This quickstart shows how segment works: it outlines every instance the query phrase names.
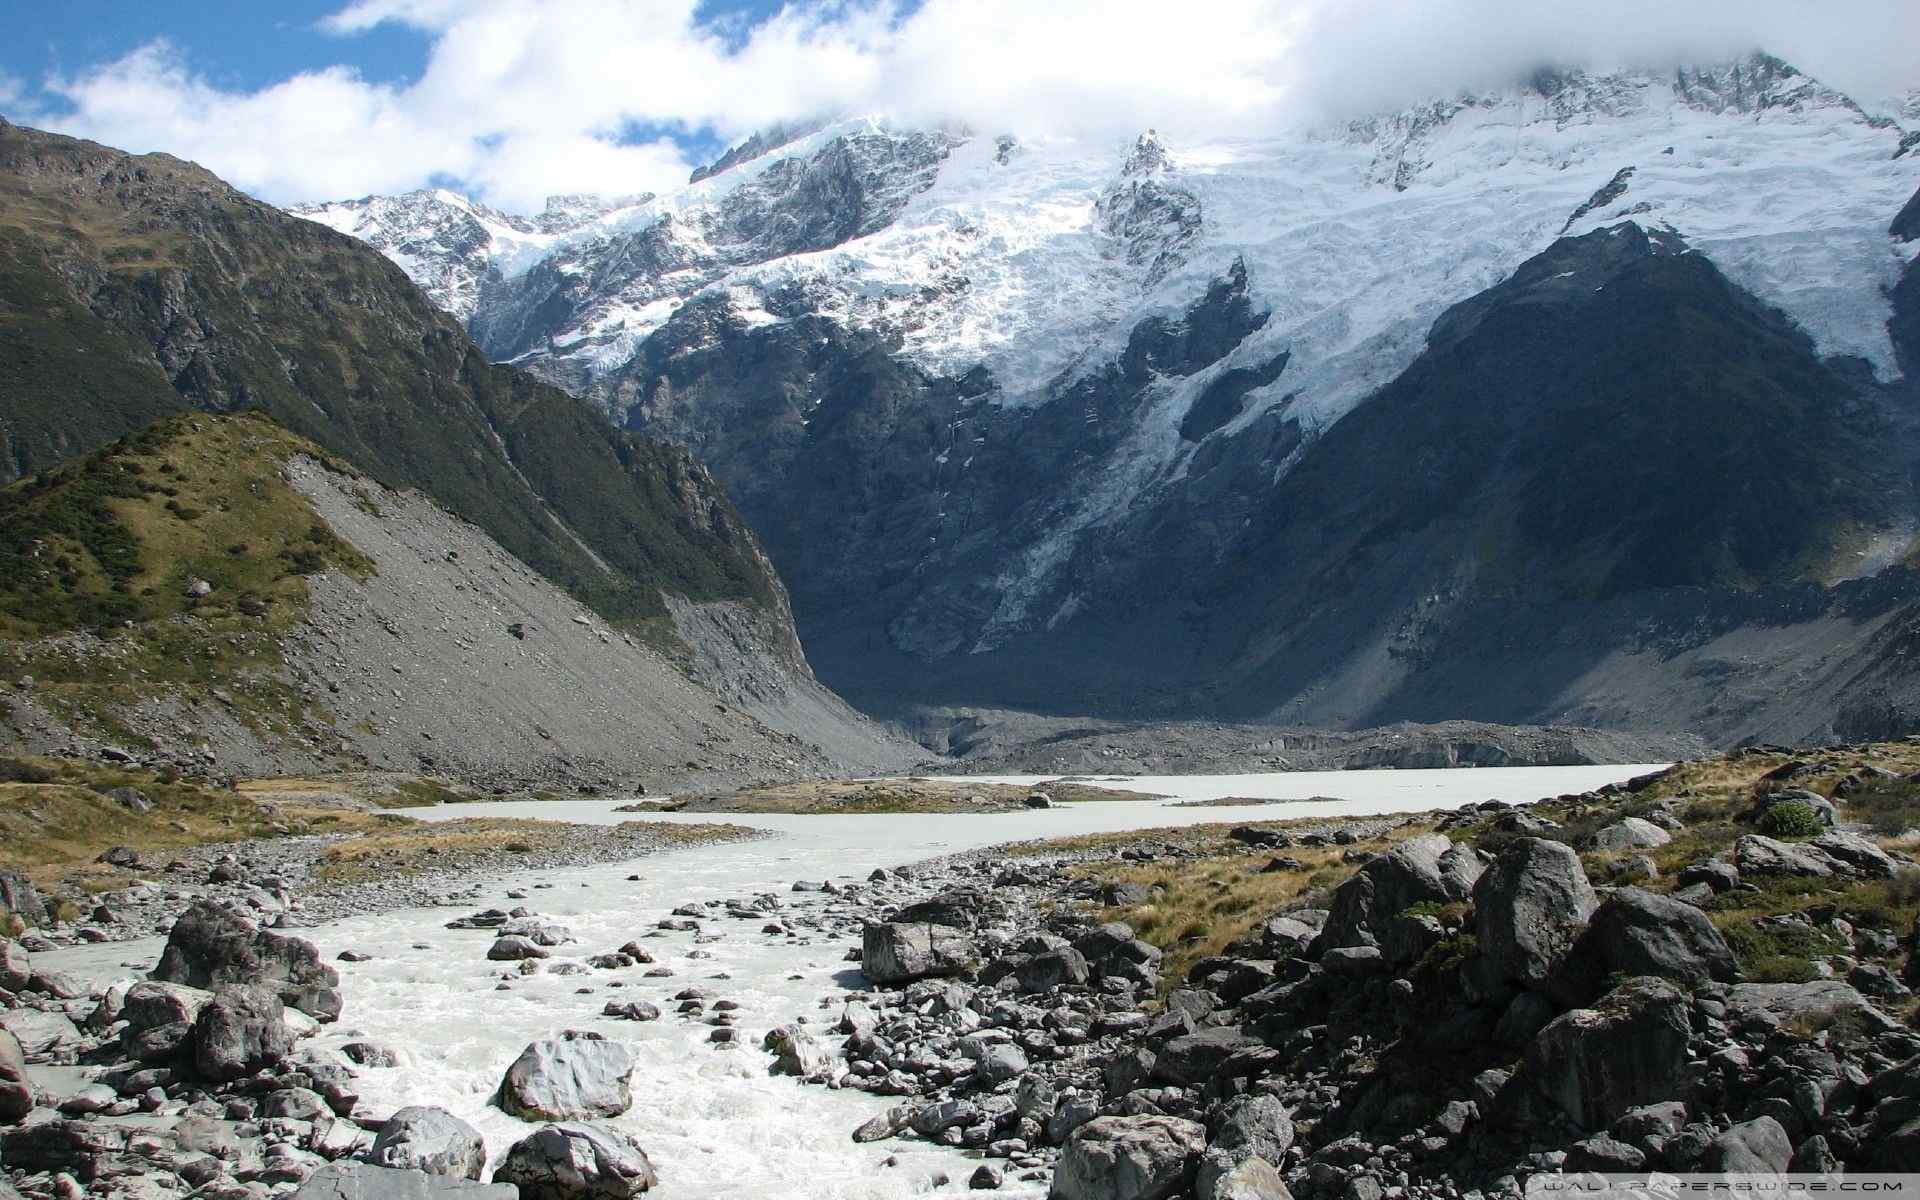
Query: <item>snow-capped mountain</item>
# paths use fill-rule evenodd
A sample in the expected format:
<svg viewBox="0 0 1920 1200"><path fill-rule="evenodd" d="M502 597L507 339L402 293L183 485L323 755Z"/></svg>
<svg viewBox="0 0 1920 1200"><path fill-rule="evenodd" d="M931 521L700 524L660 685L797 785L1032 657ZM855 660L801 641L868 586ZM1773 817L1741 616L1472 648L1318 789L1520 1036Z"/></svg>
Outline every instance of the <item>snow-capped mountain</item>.
<svg viewBox="0 0 1920 1200"><path fill-rule="evenodd" d="M438 307L466 321L474 315L483 282L507 272L523 270L544 256L564 235L653 198L649 195L614 198L578 194L549 196L543 212L531 218L507 214L443 189L420 190L393 197L368 196L362 199L295 207L288 211L367 242L398 263Z"/></svg>
<svg viewBox="0 0 1920 1200"><path fill-rule="evenodd" d="M1524 85L1283 137L1102 143L853 120L775 130L734 150L679 191L540 225L436 193L310 211L381 248L471 329L484 349L600 402L614 420L691 443L726 481L790 580L803 633L825 678L870 703L927 698L1119 711L1213 711L1341 720L1412 716L1448 702L1449 639L1536 583L1538 603L1606 604L1668 586L1739 591L1868 575L1905 555L1914 505L1897 467L1916 351L1900 340L1916 245L1888 233L1920 182L1914 97L1872 112L1776 60L1759 55L1735 64L1671 73L1542 73ZM1513 513L1475 516L1485 537L1415 554L1342 609L1305 598L1355 562L1355 551L1298 532L1342 487L1322 467L1336 451L1347 474L1431 470L1438 449L1396 443L1422 403L1404 385L1502 319L1608 317L1609 288L1655 287L1647 301L1698 335L1645 367L1665 379L1588 380L1593 407L1554 413L1556 374L1579 375L1549 344L1466 395L1478 399L1527 378L1539 421L1596 421L1587 445L1633 456L1619 430L1666 437L1628 412L1609 425L1606 392L1702 414L1723 403L1800 430L1807 471L1827 470L1856 444L1882 461L1849 467L1848 487L1808 497L1810 522L1775 545L1734 547L1755 500L1729 508L1662 572L1628 571L1638 517L1624 510L1579 576L1511 558ZM1470 714L1621 720L1633 705L1601 698L1592 661ZM1763 358L1782 373L1765 399L1720 393L1726 377ZM1410 406L1363 447L1333 435L1363 410L1377 423L1392 401ZM1353 537L1391 540L1437 519L1418 507ZM1692 520L1702 506L1663 494L1660 520ZM1585 501L1609 511L1653 502L1606 491ZM1499 474L1566 467L1495 458ZM1299 627L1275 642L1276 613Z"/></svg>

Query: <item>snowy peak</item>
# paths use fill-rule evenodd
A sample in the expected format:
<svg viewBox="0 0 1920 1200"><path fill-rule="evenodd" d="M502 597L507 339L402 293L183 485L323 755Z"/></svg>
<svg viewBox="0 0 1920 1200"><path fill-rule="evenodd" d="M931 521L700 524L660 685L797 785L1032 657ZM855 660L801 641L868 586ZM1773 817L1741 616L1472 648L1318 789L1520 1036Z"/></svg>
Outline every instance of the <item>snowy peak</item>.
<svg viewBox="0 0 1920 1200"><path fill-rule="evenodd" d="M831 122L825 117L811 120L776 124L731 147L712 163L695 169L689 177L689 184L695 184L726 171L740 164L760 157L820 131Z"/></svg>

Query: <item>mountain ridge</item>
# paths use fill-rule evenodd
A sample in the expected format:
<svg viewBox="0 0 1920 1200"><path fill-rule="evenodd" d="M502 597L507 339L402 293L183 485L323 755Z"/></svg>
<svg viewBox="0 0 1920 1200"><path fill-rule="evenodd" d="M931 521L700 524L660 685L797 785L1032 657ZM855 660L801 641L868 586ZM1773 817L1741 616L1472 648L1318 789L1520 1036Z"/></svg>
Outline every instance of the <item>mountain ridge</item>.
<svg viewBox="0 0 1920 1200"><path fill-rule="evenodd" d="M1445 667L1492 652L1446 636L1500 637L1480 616L1520 596L1537 648L1588 613L1625 652L1638 612L1751 612L1745 597L1870 574L1904 558L1915 527L1912 423L1906 416L1910 263L1887 230L1920 181L1904 128L1774 58L1666 73L1547 73L1502 94L1452 98L1299 136L1173 146L1149 133L1129 148L959 136L931 166L861 177L807 202L836 204L847 241L794 243L773 259L686 243L672 270L591 270L644 245L663 265L680 229L726 219L754 246L779 243L783 176L803 177L850 140L899 143L908 133L871 120L831 126L757 153L575 240L564 261L586 287L497 350L600 405L621 422L690 445L729 487L791 585L798 622L824 678L879 712L929 704L1341 723L1464 717L1511 722L1620 719L1633 705L1598 704L1573 661L1529 690ZM1492 513L1464 517L1451 560L1355 598L1365 617L1314 619L1320 641L1288 641L1286 613L1316 612L1320 553L1290 479L1370 478L1380 454L1424 457L1375 417L1375 446L1337 435L1510 292L1516 273L1617 228L1711 267L1661 267L1662 289L1693 298L1672 313L1709 329L1700 366L1668 381L1723 423L1686 428L1695 455L1798 462L1795 436L1811 437L1806 480L1787 470L1784 492L1821 498L1778 544L1719 525L1691 544L1690 464L1674 460L1634 498L1606 489L1607 462L1632 466L1637 450L1615 438L1604 455L1557 436L1558 461ZM1707 362L1777 398L1742 363L1770 358L1801 389L1791 434L1749 431ZM1749 722L1707 711L1699 696L1675 720L1717 739L1830 734L1807 710ZM1628 347L1593 346L1623 370L1696 352L1643 324ZM1571 284L1541 280L1516 311L1555 308L1626 323L1632 312L1593 310ZM1598 531L1559 564L1550 537L1585 504ZM1710 511L1773 511L1739 471L1707 472L1744 499ZM1445 416L1425 429L1436 454L1454 454L1472 428ZM1588 373L1579 421L1598 421L1608 383ZM1657 440L1659 398L1647 393L1628 422ZM1516 486L1533 468L1512 452L1487 464ZM887 197L888 223L859 233L868 195ZM1527 378L1552 387L1549 345ZM1578 504L1553 493L1562 475L1577 482Z"/></svg>

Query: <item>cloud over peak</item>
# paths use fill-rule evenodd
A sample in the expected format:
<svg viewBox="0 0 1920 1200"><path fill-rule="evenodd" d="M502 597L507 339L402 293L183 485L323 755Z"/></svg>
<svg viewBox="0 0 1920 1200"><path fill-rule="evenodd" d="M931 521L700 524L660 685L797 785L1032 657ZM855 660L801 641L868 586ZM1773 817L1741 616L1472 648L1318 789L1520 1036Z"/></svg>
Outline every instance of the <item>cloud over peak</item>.
<svg viewBox="0 0 1920 1200"><path fill-rule="evenodd" d="M1723 59L1764 47L1854 96L1871 101L1920 83L1920 7L1909 0L1688 0L1615 0L1544 6L1536 0L1208 0L1181 7L1143 0L931 0L909 11L888 0L790 4L758 19L705 16L700 0L355 0L319 23L337 60L249 92L217 87L196 69L189 51L162 41L42 84L56 102L18 118L138 151L161 149L198 161L264 198L289 203L451 182L507 209L534 209L547 193L661 191L685 180L691 142L731 141L778 120L827 111L889 112L909 121L963 120L981 129L1072 132L1121 138L1153 125L1178 138L1329 120L1459 92L1497 87L1541 66L1662 66ZM424 33L430 48L417 78L396 85L367 80L351 64L355 37L390 22Z"/></svg>

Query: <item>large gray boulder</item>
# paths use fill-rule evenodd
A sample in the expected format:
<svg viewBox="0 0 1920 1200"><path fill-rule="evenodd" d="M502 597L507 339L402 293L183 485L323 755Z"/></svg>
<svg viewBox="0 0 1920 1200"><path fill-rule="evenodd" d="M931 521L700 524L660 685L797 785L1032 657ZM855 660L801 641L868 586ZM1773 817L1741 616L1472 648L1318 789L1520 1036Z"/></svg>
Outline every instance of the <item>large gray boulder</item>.
<svg viewBox="0 0 1920 1200"><path fill-rule="evenodd" d="M1718 1135L1709 1146L1706 1159L1701 1165L1703 1170L1739 1174L1781 1174L1787 1170L1792 1160L1793 1144L1784 1128L1772 1116L1762 1116L1733 1126Z"/></svg>
<svg viewBox="0 0 1920 1200"><path fill-rule="evenodd" d="M1248 1034L1239 1026L1211 1026L1169 1040L1158 1052L1153 1067L1153 1078L1181 1086L1200 1086L1215 1078L1234 1056L1264 1048L1264 1044L1258 1037Z"/></svg>
<svg viewBox="0 0 1920 1200"><path fill-rule="evenodd" d="M1541 1092L1580 1128L1598 1132L1632 1108L1672 1097L1688 1058L1690 1028L1688 995L1663 979L1630 979L1606 995L1595 1007L1570 1010L1546 1025L1529 1045L1525 1059L1526 1070Z"/></svg>
<svg viewBox="0 0 1920 1200"><path fill-rule="evenodd" d="M1282 1162L1296 1135L1291 1115L1278 1098L1268 1095L1240 1095L1226 1102L1218 1116L1211 1140L1198 1165L1194 1189L1197 1200L1268 1200L1289 1195L1273 1164Z"/></svg>
<svg viewBox="0 0 1920 1200"><path fill-rule="evenodd" d="M285 1020L285 1008L278 994L264 986L222 986L200 1010L192 1027L191 1046L194 1069L205 1079L216 1082L230 1081L282 1062L292 1050L295 1036Z"/></svg>
<svg viewBox="0 0 1920 1200"><path fill-rule="evenodd" d="M72 1020L63 1012L28 1009L0 1010L0 1028L15 1037L27 1061L33 1063L72 1060L71 1056L83 1042L82 1034Z"/></svg>
<svg viewBox="0 0 1920 1200"><path fill-rule="evenodd" d="M571 1123L546 1126L512 1146L495 1172L493 1182L516 1185L520 1200L627 1200L652 1188L657 1179L643 1148L622 1133L589 1125Z"/></svg>
<svg viewBox="0 0 1920 1200"><path fill-rule="evenodd" d="M513 1186L499 1183L485 1184L409 1169L395 1169L368 1163L343 1161L323 1165L291 1194L291 1200L518 1200L519 1194Z"/></svg>
<svg viewBox="0 0 1920 1200"><path fill-rule="evenodd" d="M1015 975L1023 992L1040 993L1064 986L1084 986L1090 978L1089 964L1082 954L1070 946L1062 946L1026 957L1015 967Z"/></svg>
<svg viewBox="0 0 1920 1200"><path fill-rule="evenodd" d="M181 1023L192 1025L213 995L211 991L186 985L147 980L136 983L128 989L122 1002L120 1017L127 1022L126 1036L130 1038L149 1030Z"/></svg>
<svg viewBox="0 0 1920 1200"><path fill-rule="evenodd" d="M1541 988L1570 949L1596 907L1597 899L1576 853L1567 844L1525 836L1510 843L1477 881L1473 890L1475 934L1488 970L1499 980L1534 989Z"/></svg>
<svg viewBox="0 0 1920 1200"><path fill-rule="evenodd" d="M17 993L26 990L33 976L33 971L29 954L19 943L11 939L0 937L0 990Z"/></svg>
<svg viewBox="0 0 1920 1200"><path fill-rule="evenodd" d="M1831 830L1814 839L1808 846L1827 855L1845 873L1864 878L1892 878L1899 872L1899 864L1875 843L1858 834L1841 830Z"/></svg>
<svg viewBox="0 0 1920 1200"><path fill-rule="evenodd" d="M1564 1004L1575 1007L1593 1002L1605 989L1607 979L1616 975L1660 977L1691 990L1713 981L1730 982L1738 978L1738 965L1729 945L1700 908L1634 886L1617 889L1595 914L1548 989Z"/></svg>
<svg viewBox="0 0 1920 1200"><path fill-rule="evenodd" d="M1787 876L1822 878L1834 875L1838 864L1831 856L1808 845L1788 843L1756 834L1743 836L1735 842L1734 855L1738 871L1743 876Z"/></svg>
<svg viewBox="0 0 1920 1200"><path fill-rule="evenodd" d="M1197 1173L1194 1194L1197 1200L1294 1200L1279 1171L1264 1158L1254 1157L1231 1163L1219 1161L1210 1149L1203 1157Z"/></svg>
<svg viewBox="0 0 1920 1200"><path fill-rule="evenodd" d="M1466 845L1455 846L1445 835L1428 834L1403 841L1384 855L1364 865L1335 892L1321 940L1322 948L1377 944L1378 924L1419 903L1447 903L1468 898L1485 865L1475 849Z"/></svg>
<svg viewBox="0 0 1920 1200"><path fill-rule="evenodd" d="M1627 817L1597 831L1592 838L1593 849L1614 852L1636 849L1649 849L1667 845L1672 839L1668 832L1652 822L1638 817Z"/></svg>
<svg viewBox="0 0 1920 1200"><path fill-rule="evenodd" d="M795 1024L785 1024L770 1030L763 1039L763 1047L774 1055L771 1073L798 1076L803 1078L830 1073L834 1064L834 1057L805 1027Z"/></svg>
<svg viewBox="0 0 1920 1200"><path fill-rule="evenodd" d="M1163 953L1159 948L1135 936L1133 929L1123 922L1109 922L1096 927L1073 943L1072 948L1085 959L1091 978L1098 980L1115 978L1146 988L1158 987L1159 968Z"/></svg>
<svg viewBox="0 0 1920 1200"><path fill-rule="evenodd" d="M8 1031L0 1028L0 1124L12 1124L24 1118L34 1108L34 1091L27 1074L25 1058L18 1040Z"/></svg>
<svg viewBox="0 0 1920 1200"><path fill-rule="evenodd" d="M152 979L206 989L227 985L268 985L275 989L283 1003L325 1023L337 1019L341 1010L338 972L321 960L317 947L305 940L262 929L240 913L210 900L194 904L176 920Z"/></svg>
<svg viewBox="0 0 1920 1200"><path fill-rule="evenodd" d="M483 1174L487 1159L484 1141L478 1130L441 1107L409 1106L395 1112L381 1129L368 1155L368 1161L383 1167L418 1170L434 1175L476 1180Z"/></svg>
<svg viewBox="0 0 1920 1200"><path fill-rule="evenodd" d="M630 1078L636 1063L627 1046L590 1031L571 1031L530 1044L508 1069L496 1094L496 1102L504 1111L528 1121L570 1121L622 1115L632 1104Z"/></svg>
<svg viewBox="0 0 1920 1200"><path fill-rule="evenodd" d="M881 985L904 983L923 978L952 975L963 971L974 954L973 943L959 930L950 926L926 923L895 923L869 924L862 933L862 970L873 983Z"/></svg>
<svg viewBox="0 0 1920 1200"><path fill-rule="evenodd" d="M1742 1024L1767 1025L1798 1024L1823 1029L1844 1022L1871 1036L1899 1029L1899 1024L1873 1005L1852 986L1840 980L1823 979L1800 983L1741 983L1728 989L1725 1000L1729 1022L1737 1026Z"/></svg>
<svg viewBox="0 0 1920 1200"><path fill-rule="evenodd" d="M1167 1200L1188 1190L1206 1142L1204 1127L1195 1122L1163 1116L1103 1116L1088 1121L1076 1128L1060 1154L1049 1193L1050 1200Z"/></svg>

